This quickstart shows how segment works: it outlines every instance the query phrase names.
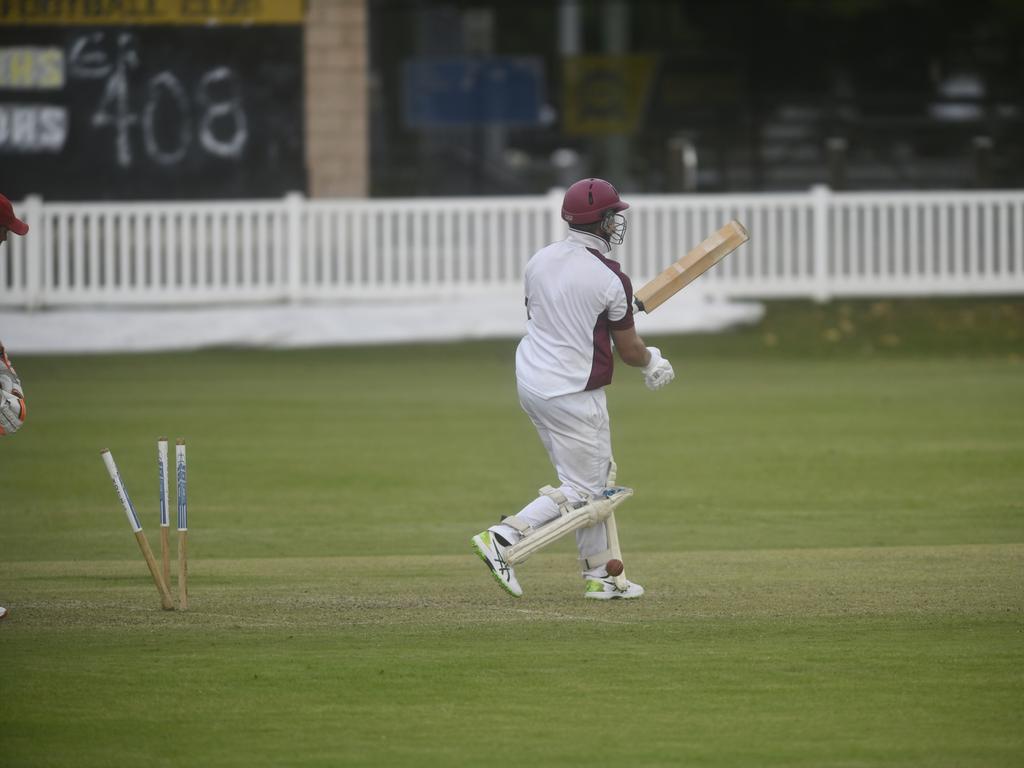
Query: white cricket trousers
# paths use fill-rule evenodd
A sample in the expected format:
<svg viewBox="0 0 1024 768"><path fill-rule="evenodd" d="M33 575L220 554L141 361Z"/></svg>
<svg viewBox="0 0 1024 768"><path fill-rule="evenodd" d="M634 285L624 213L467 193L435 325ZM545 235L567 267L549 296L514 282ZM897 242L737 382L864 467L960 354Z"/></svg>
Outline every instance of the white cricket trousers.
<svg viewBox="0 0 1024 768"><path fill-rule="evenodd" d="M544 399L520 387L519 394L521 406L533 423L554 467L560 483L560 489L570 502L579 502L590 496L599 495L606 487L612 457L609 419L604 388ZM554 501L546 496L539 496L515 515L519 520L535 528L559 516L560 512ZM607 538L604 522L575 531L580 560L608 549ZM521 537L511 526L500 525L491 528L514 544Z"/></svg>

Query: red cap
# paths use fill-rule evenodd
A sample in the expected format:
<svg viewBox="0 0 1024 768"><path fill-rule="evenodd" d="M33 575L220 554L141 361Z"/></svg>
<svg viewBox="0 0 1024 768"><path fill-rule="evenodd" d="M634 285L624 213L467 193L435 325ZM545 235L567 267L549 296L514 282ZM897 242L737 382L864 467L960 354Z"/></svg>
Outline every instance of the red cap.
<svg viewBox="0 0 1024 768"><path fill-rule="evenodd" d="M4 227L16 234L23 237L28 232L29 228L26 223L15 216L12 203L4 196L0 193L0 227Z"/></svg>

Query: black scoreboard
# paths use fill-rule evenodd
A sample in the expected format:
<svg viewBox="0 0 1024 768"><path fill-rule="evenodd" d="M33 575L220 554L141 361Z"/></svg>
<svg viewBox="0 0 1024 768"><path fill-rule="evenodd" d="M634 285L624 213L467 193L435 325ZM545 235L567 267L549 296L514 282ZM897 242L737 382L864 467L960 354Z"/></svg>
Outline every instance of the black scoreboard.
<svg viewBox="0 0 1024 768"><path fill-rule="evenodd" d="M190 199L274 197L305 188L302 0L258 3L212 4L248 12L249 16L211 15L205 4L151 0L144 3L116 3L105 13L103 3L35 4L39 9L59 8L57 17L18 18L14 7L33 7L33 3L0 3L0 52L0 192L15 200L31 193L55 200L129 199ZM124 13L134 6L137 16Z"/></svg>

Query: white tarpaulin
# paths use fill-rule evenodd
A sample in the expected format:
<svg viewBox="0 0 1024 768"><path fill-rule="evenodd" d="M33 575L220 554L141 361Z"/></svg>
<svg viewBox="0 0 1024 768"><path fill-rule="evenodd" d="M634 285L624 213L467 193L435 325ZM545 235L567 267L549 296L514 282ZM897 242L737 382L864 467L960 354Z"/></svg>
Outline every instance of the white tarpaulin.
<svg viewBox="0 0 1024 768"><path fill-rule="evenodd" d="M520 293L504 291L442 300L419 300L207 308L153 309L99 309L23 311L0 311L0 338L12 354L93 353L180 350L217 346L241 346L290 348L519 337L525 332L525 311ZM649 316L638 314L636 327L642 336L717 331L739 324L758 322L764 312L761 304L706 300L702 293L680 294Z"/></svg>

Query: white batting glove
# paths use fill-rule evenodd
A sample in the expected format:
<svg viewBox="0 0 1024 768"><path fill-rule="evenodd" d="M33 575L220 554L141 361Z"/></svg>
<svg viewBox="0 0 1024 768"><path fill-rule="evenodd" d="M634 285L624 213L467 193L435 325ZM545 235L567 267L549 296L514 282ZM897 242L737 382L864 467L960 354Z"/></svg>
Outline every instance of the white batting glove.
<svg viewBox="0 0 1024 768"><path fill-rule="evenodd" d="M648 347L647 349L650 354L650 361L642 370L647 388L651 390L657 390L663 387L673 380L675 376L674 371L669 361L662 357L659 349L654 347Z"/></svg>

